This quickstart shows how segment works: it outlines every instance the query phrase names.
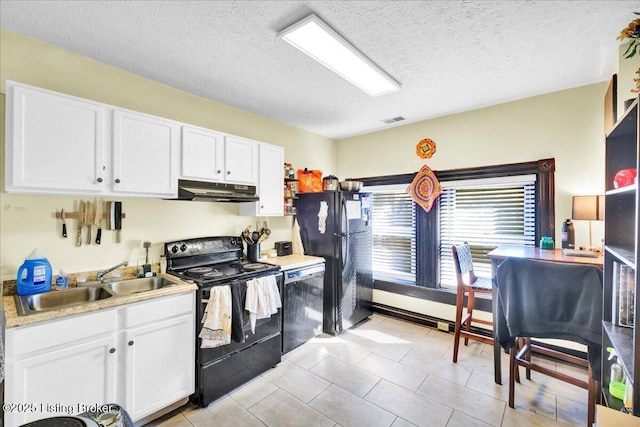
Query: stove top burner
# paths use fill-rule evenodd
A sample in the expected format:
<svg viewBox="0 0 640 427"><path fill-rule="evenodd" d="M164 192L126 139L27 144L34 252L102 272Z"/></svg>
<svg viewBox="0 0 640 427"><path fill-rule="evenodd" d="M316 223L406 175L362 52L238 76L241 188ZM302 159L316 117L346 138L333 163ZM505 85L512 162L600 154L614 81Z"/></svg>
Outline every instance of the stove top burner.
<svg viewBox="0 0 640 427"><path fill-rule="evenodd" d="M249 263L241 266L243 270L247 270L250 271L263 269L267 267L265 264L259 263Z"/></svg>
<svg viewBox="0 0 640 427"><path fill-rule="evenodd" d="M216 278L223 277L224 275L224 273L217 270L213 270L205 273L201 276L204 278Z"/></svg>
<svg viewBox="0 0 640 427"><path fill-rule="evenodd" d="M207 273L212 271L214 269L211 267L198 267L194 268L187 270L187 273L196 274L202 274Z"/></svg>

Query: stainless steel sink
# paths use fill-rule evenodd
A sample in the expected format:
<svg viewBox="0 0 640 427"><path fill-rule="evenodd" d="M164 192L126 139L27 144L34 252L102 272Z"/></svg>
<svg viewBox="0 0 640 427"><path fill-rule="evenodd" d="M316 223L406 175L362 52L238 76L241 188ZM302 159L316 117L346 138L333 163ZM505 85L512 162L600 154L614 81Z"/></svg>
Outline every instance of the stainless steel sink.
<svg viewBox="0 0 640 427"><path fill-rule="evenodd" d="M114 296L101 286L89 286L91 287L74 288L63 290L59 290L25 296L21 296L15 295L16 307L19 315L26 315L44 311L55 310L81 304L104 299Z"/></svg>
<svg viewBox="0 0 640 427"><path fill-rule="evenodd" d="M154 276L154 277L143 278L124 280L110 283L102 285L116 295L128 295L160 289L169 286L174 286L178 284L166 279L166 278Z"/></svg>

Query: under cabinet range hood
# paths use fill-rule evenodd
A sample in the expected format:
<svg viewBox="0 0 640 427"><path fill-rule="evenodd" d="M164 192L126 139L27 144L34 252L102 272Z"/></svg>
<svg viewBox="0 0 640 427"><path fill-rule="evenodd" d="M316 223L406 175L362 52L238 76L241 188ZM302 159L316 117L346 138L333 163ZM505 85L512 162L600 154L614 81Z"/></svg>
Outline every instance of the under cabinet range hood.
<svg viewBox="0 0 640 427"><path fill-rule="evenodd" d="M217 183L201 181L183 180L178 180L178 196L176 200L205 201L214 202L253 202L259 200L256 190L256 186L235 184Z"/></svg>

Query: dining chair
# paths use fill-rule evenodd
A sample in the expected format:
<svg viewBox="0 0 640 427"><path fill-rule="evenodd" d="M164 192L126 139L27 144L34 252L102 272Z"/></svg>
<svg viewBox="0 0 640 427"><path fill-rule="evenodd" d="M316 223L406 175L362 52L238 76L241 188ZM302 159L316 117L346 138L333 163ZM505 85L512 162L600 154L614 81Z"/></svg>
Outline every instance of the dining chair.
<svg viewBox="0 0 640 427"><path fill-rule="evenodd" d="M457 363L460 337L464 337L464 345L468 345L469 339L473 339L488 344L493 344L493 338L471 331L471 323L477 323L489 325L493 325L492 321L473 317L473 313L476 294L482 294L491 297L492 291L492 284L491 279L479 277L474 273L472 256L470 247L468 243L464 242L463 244L452 246L452 251L455 268L457 285L456 298L456 310L454 340L453 362ZM464 304L465 296L467 300L466 313Z"/></svg>
<svg viewBox="0 0 640 427"><path fill-rule="evenodd" d="M588 390L587 415L587 426L592 426L595 418L595 406L598 395L601 366L602 332L602 270L594 266L515 258L508 258L497 267L495 279L497 291L495 338L510 354L509 377L509 407L515 408L515 383L520 381L518 370L520 366L527 368L527 379L530 369ZM587 359L577 357L562 351L560 346L553 349L533 342L532 338L552 338L572 341L587 345ZM586 367L587 380L568 375L540 364L541 359L560 360Z"/></svg>

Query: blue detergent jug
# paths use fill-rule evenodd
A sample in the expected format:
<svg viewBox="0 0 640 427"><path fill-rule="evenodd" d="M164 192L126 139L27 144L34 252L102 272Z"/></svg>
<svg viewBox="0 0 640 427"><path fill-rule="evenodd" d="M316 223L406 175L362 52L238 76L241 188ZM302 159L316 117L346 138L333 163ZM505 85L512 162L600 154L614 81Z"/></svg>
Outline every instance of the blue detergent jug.
<svg viewBox="0 0 640 427"><path fill-rule="evenodd" d="M51 290L52 270L49 262L40 252L38 248L35 248L18 270L17 277L17 295L28 295L45 292Z"/></svg>

